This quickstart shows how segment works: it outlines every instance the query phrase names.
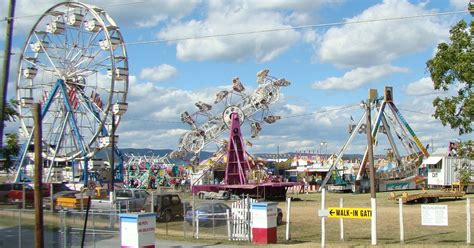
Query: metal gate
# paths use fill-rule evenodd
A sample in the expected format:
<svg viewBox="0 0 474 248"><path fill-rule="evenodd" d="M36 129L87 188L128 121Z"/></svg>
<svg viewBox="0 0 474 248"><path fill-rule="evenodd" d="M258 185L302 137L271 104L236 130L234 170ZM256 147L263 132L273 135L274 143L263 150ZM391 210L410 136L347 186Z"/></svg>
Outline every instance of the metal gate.
<svg viewBox="0 0 474 248"><path fill-rule="evenodd" d="M232 228L231 235L228 239L233 240L251 241L251 204L258 201L249 197L248 197L239 201L232 203L231 208L232 224Z"/></svg>

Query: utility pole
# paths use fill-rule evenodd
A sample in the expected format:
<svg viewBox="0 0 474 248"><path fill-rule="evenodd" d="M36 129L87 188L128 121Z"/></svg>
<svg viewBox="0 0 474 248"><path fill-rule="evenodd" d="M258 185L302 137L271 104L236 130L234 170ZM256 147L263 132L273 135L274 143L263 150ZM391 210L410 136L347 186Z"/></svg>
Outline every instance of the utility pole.
<svg viewBox="0 0 474 248"><path fill-rule="evenodd" d="M115 172L115 144L115 113L113 109L112 114L111 137L110 142L111 140L111 149L110 170L110 175L109 194L109 198L111 210L115 205L114 182Z"/></svg>
<svg viewBox="0 0 474 248"><path fill-rule="evenodd" d="M115 172L114 174L115 166L115 115L112 111L112 116L111 137L112 148L110 166L111 172L110 176L111 176L110 182L110 186L109 188L112 193L114 192L114 182Z"/></svg>
<svg viewBox="0 0 474 248"><path fill-rule="evenodd" d="M35 248L44 248L43 223L43 217L42 190L42 173L43 169L42 162L42 134L41 117L40 110L41 112L41 107L39 103L35 103L33 106L34 128L34 163L35 167L34 172L34 196L35 218ZM53 204L53 202L50 203Z"/></svg>
<svg viewBox="0 0 474 248"><path fill-rule="evenodd" d="M3 67L3 73L2 80L0 88L0 130L0 148L4 147L3 146L3 138L4 130L5 114L6 102L9 76L10 62L11 51L12 35L14 19L14 12L15 8L16 0L10 0L8 12L8 17L6 18L7 24L7 28L6 32L4 56Z"/></svg>
<svg viewBox="0 0 474 248"><path fill-rule="evenodd" d="M376 203L375 175L373 152L372 126L371 128L371 105L372 101L376 98L376 91L371 89L369 91L369 96L366 105L366 123L367 131L366 129L367 137L367 141L368 145L367 147L368 155L370 184L372 216L371 221L371 244L376 246L377 242L377 233L376 222L377 218Z"/></svg>
<svg viewBox="0 0 474 248"><path fill-rule="evenodd" d="M279 150L279 145L277 145L277 165L280 161L280 156L279 153L280 155Z"/></svg>

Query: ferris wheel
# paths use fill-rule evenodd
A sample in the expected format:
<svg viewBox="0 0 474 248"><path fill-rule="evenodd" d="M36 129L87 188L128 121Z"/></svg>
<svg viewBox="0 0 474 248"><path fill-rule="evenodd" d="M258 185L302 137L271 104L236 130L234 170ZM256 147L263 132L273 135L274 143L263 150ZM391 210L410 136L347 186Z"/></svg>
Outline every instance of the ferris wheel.
<svg viewBox="0 0 474 248"><path fill-rule="evenodd" d="M195 155L191 159L192 163L196 164L198 155L202 149L211 143L222 143L219 139L221 134L230 128L231 124L231 113L237 113L242 123L246 122L250 124L251 137L254 138L258 136L264 123L272 124L282 117L270 114L270 106L279 100L281 87L289 86L290 82L283 78L277 78L269 75L269 70L265 69L257 73L257 81L258 86L252 93L246 94L244 86L238 76L232 80L232 88L222 90L216 93L213 105L199 101L195 105L198 110L191 114L186 111L181 114L181 119L183 123L187 123L191 129L182 135L179 140L178 149L170 154L170 158L185 158L187 153ZM221 144L220 149L225 149Z"/></svg>
<svg viewBox="0 0 474 248"><path fill-rule="evenodd" d="M65 2L53 6L42 15L31 30L25 44L20 58L18 79L16 86L17 100L19 101L20 137L26 140L25 144L31 144L33 129L33 120L32 105L36 102L41 103L43 157L49 161L58 162L65 162L73 160L86 160L94 156L97 151L111 144L112 121L118 126L122 114L127 110L128 76L128 60L124 41L119 28L112 18L101 8L77 2ZM17 166L17 179L27 152L27 145L20 152L21 158Z"/></svg>

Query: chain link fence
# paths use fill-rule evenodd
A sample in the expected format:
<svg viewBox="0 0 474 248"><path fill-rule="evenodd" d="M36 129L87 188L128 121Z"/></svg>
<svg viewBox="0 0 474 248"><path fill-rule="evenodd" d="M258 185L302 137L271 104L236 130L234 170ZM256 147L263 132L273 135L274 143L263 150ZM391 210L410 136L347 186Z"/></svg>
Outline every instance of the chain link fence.
<svg viewBox="0 0 474 248"><path fill-rule="evenodd" d="M166 237L173 239L233 240L250 241L250 208L251 198L241 199L242 203L237 207L232 208L238 201L219 200L213 199L201 199L180 193L182 212L172 217L170 221L165 221L162 213L157 213L156 233L157 237ZM86 200L84 206L73 210L51 210L46 205L43 212L44 218L44 239L47 247L80 247L81 245L86 215ZM27 204L24 209L21 204L16 205L3 205L0 209L0 231L5 234L0 242L0 247L34 247L34 228L35 211ZM123 208L119 207L115 209L90 209L88 217L86 232L84 236L84 247L107 247L120 245L120 213L127 213L129 208Z"/></svg>
<svg viewBox="0 0 474 248"><path fill-rule="evenodd" d="M245 198L248 200L241 200L242 204L238 205L239 201L231 201L211 199L209 200L197 198L190 202L184 217L183 226L183 232L185 237L193 237L197 239L218 239L235 240L250 241L250 198Z"/></svg>

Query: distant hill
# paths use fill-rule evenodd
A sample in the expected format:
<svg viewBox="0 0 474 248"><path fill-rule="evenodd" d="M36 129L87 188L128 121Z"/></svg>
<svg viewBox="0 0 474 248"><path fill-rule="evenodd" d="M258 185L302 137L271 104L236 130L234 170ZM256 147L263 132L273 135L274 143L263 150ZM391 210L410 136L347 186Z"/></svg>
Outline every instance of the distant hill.
<svg viewBox="0 0 474 248"><path fill-rule="evenodd" d="M282 153L278 154L274 153L258 153L253 155L266 159L270 159L272 158L274 159L278 157L278 155L280 159L287 159L292 158L296 156L316 156L321 154L299 153L293 152L290 152L286 153ZM361 159L363 158L363 154L344 154L342 159L345 160ZM330 154L322 154L321 155L326 157L330 156Z"/></svg>
<svg viewBox="0 0 474 248"><path fill-rule="evenodd" d="M149 156L158 156L162 157L174 151L170 149L160 149L138 148L121 148L120 150L123 154L130 155L132 154L136 156L142 156L146 155ZM319 154L300 153L292 152L287 153L282 153L278 154L274 153L258 153L254 154L254 155L264 159L274 159L278 157L278 155L280 159L289 159L298 155L300 156L317 155ZM345 154L343 157L344 160L362 159L364 155L360 154ZM205 160L209 158L214 154L212 152L202 151L200 154L200 161ZM103 159L107 159L107 155L105 150L102 150L95 156ZM186 162L182 160L170 160L170 162L175 163L181 164ZM327 157L327 154L321 154Z"/></svg>

